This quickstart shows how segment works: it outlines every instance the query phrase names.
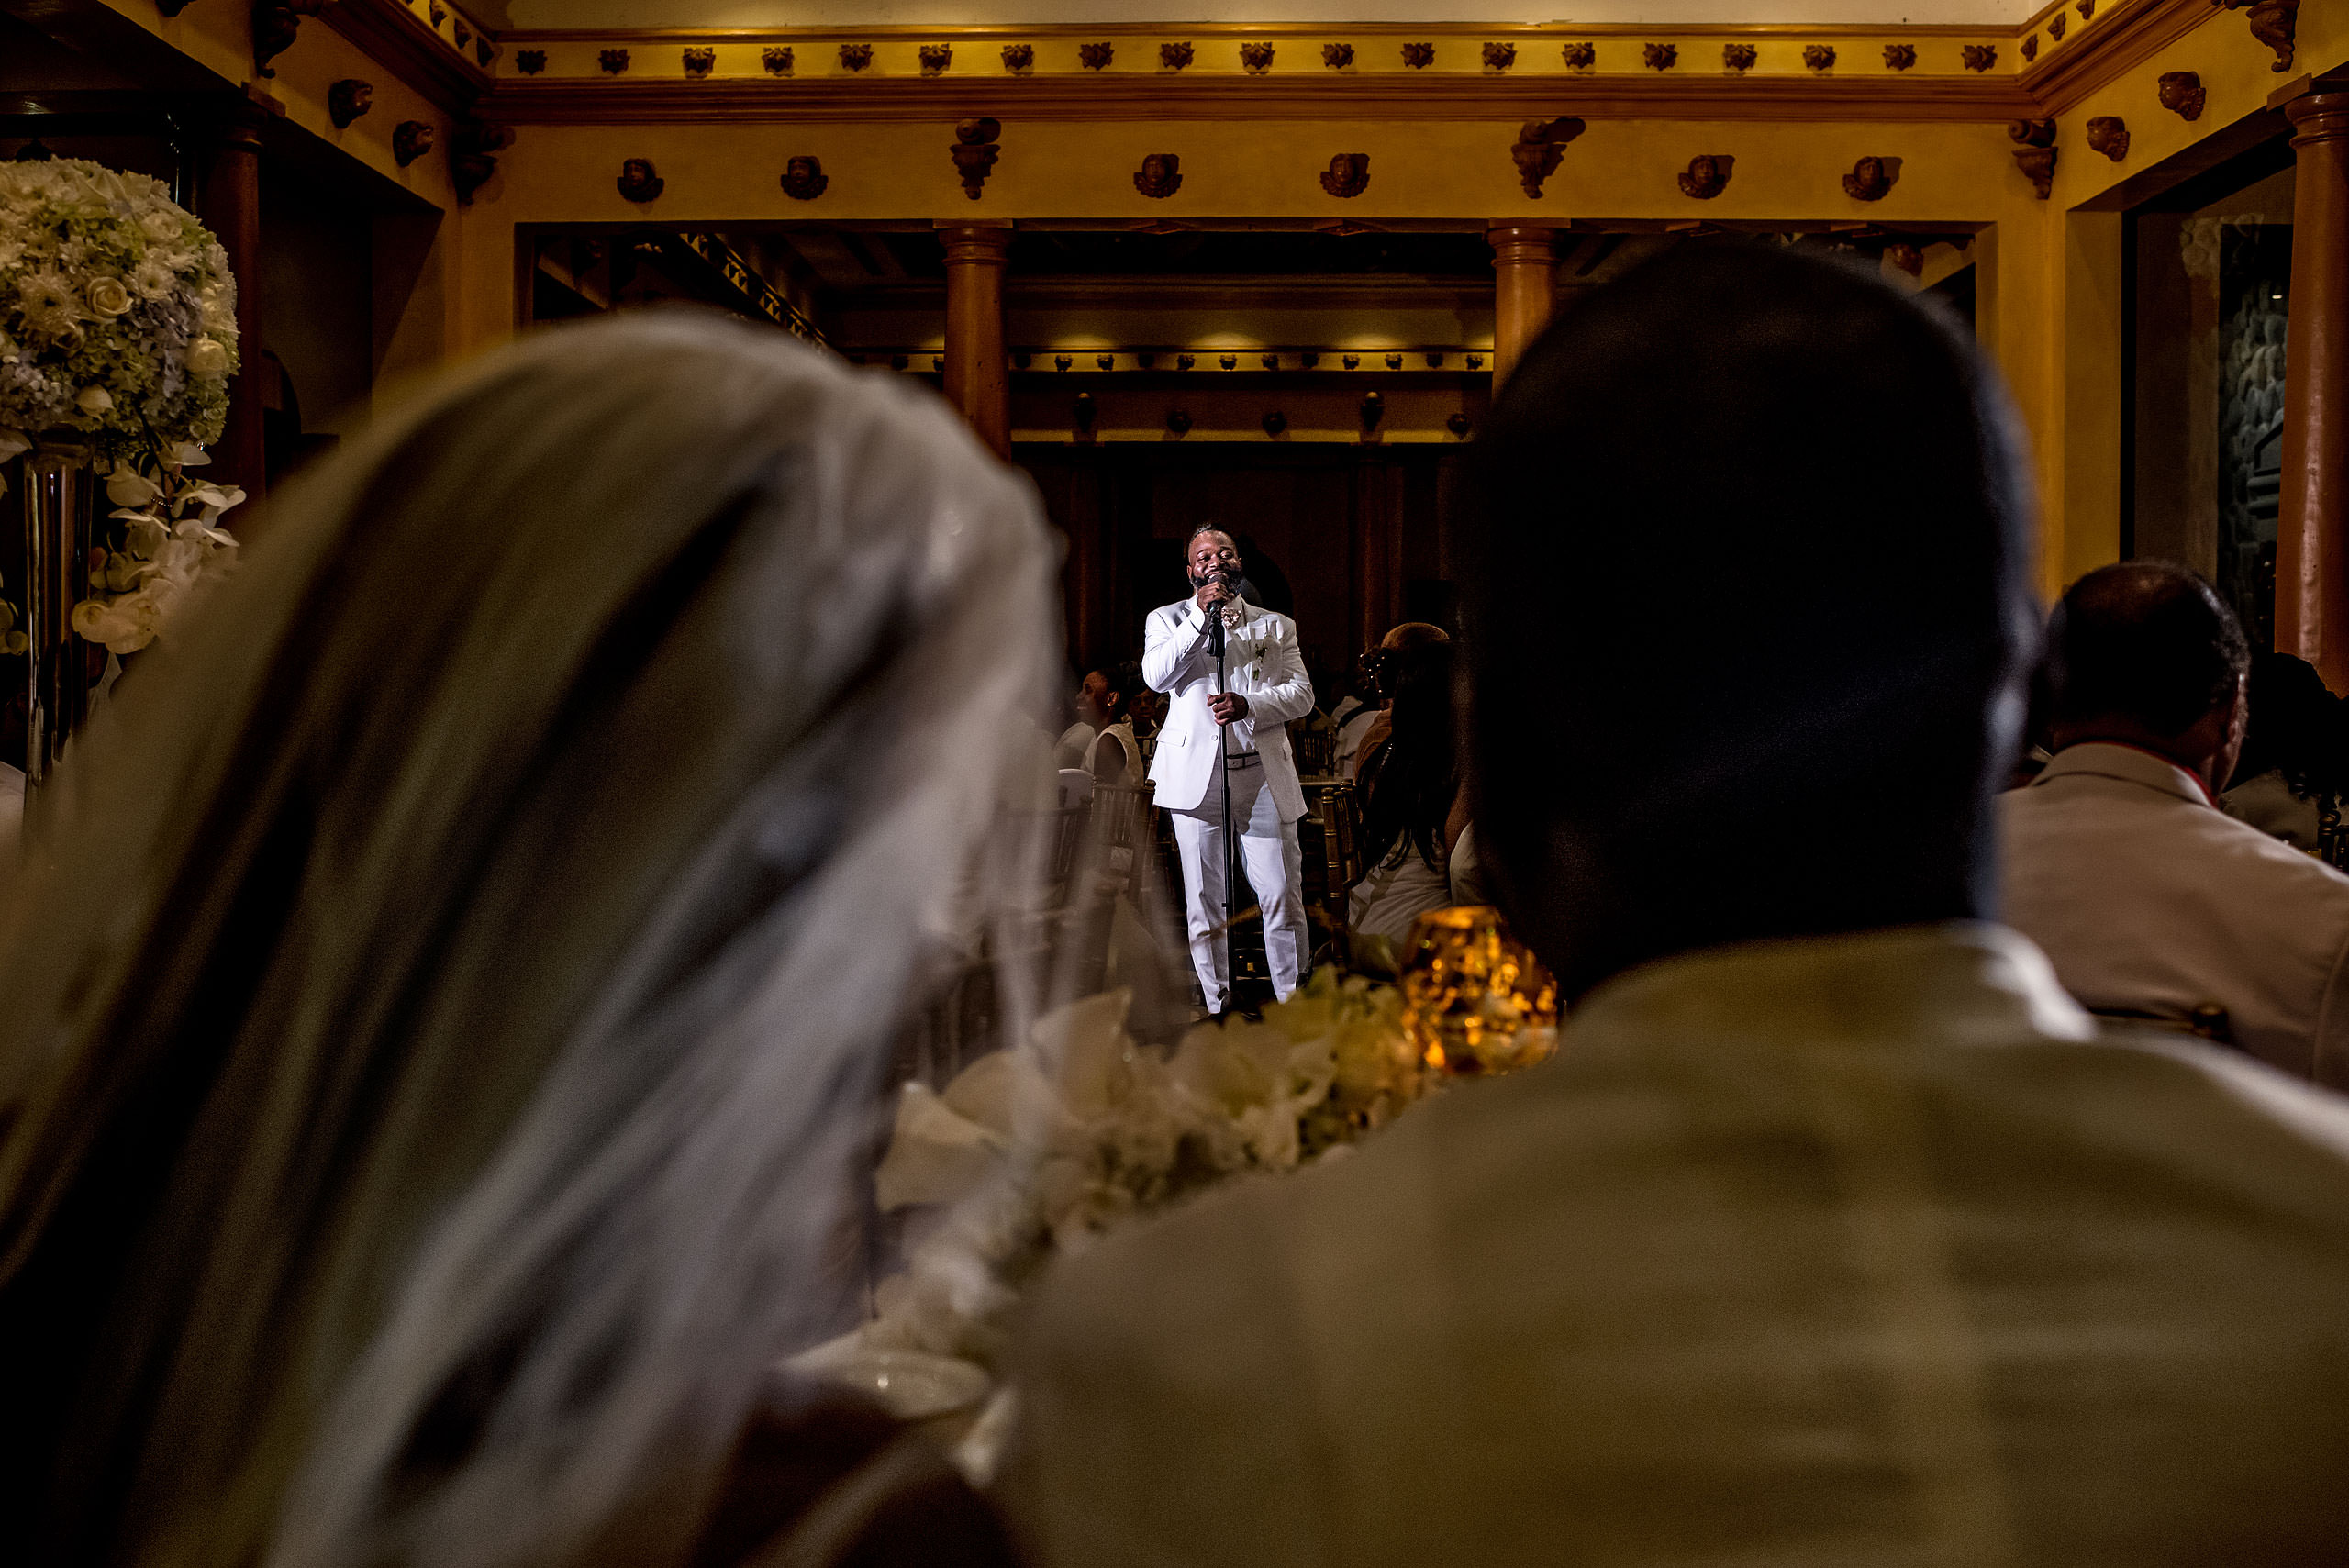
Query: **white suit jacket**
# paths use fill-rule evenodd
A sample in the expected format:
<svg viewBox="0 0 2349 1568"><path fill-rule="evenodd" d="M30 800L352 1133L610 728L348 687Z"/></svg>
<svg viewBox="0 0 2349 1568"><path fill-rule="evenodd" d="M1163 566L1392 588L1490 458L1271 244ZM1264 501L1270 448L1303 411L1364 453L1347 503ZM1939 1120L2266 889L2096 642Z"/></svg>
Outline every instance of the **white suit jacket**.
<svg viewBox="0 0 2349 1568"><path fill-rule="evenodd" d="M1953 926L1717 950L1668 959L1615 978L1577 1006L1553 1061L1508 1077L1456 1084L1371 1135L1344 1159L1212 1191L1163 1219L1121 1227L1057 1265L1030 1302L1018 1375L1023 1429L1005 1487L1044 1568L1793 1568L1932 1563L2050 1568L2337 1562L2348 1535L2349 1103L2194 1040L2101 1041L2029 944L1997 928Z"/></svg>
<svg viewBox="0 0 2349 1568"><path fill-rule="evenodd" d="M2126 746L2092 742L2065 748L2028 787L2001 795L2003 918L2044 950L2064 985L2087 1006L2182 1019L2204 1003L2226 1007L2235 1044L2288 1073L2349 1088L2349 876L2215 808L2198 778L2161 758Z"/></svg>
<svg viewBox="0 0 2349 1568"><path fill-rule="evenodd" d="M1217 661L1208 646L1206 617L1191 598L1152 611L1147 622L1142 673L1147 684L1171 698L1151 771L1156 806L1177 811L1197 810L1217 782L1219 730L1208 704L1217 691ZM1286 725L1313 710L1313 694L1291 619L1240 600L1240 624L1228 629L1224 662L1230 691L1248 699L1249 716L1230 725L1234 751L1258 751L1283 822L1297 820L1306 810Z"/></svg>

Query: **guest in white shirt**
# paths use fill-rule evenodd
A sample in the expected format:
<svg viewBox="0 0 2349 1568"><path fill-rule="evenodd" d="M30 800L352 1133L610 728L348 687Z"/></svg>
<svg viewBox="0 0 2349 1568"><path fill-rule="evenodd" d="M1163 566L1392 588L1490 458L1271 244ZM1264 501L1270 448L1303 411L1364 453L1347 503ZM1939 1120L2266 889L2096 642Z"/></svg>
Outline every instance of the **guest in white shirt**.
<svg viewBox="0 0 2349 1568"><path fill-rule="evenodd" d="M2188 1025L2198 1009L2223 1008L2225 1032L2239 1047L2284 1072L2349 1087L2349 877L2220 810L2211 787L2229 776L2243 741L2248 651L2232 614L2201 578L2165 562L2132 562L2101 569L2075 583L2051 619L2049 661L2055 757L2030 785L2001 797L2007 918L2047 953L2065 988L2092 1010Z"/></svg>
<svg viewBox="0 0 2349 1568"><path fill-rule="evenodd" d="M1145 689L1138 663L1128 662L1110 670L1094 673L1087 680L1087 703L1104 720L1085 751L1085 764L1097 782L1130 787L1141 784L1146 775L1146 765L1129 709L1132 695ZM1102 683L1097 696L1092 683L1097 679Z"/></svg>
<svg viewBox="0 0 2349 1568"><path fill-rule="evenodd" d="M1509 1078L1453 1085L1334 1161L1211 1195L1163 1220L1110 1234L1060 1268L1032 1301L1020 1364L1023 1434L1008 1493L1041 1566L1816 1568L1820 1564L2094 1565L2338 1562L2349 1534L2349 1106L2194 1040L2105 1040L2027 940L1996 924L1992 795L2013 753L2037 617L2028 601L2028 487L2002 397L1969 334L1856 272L1789 249L1683 246L1564 306L1502 387L1473 448L1459 518L1479 836L1513 920L1575 1003L1556 1059Z"/></svg>

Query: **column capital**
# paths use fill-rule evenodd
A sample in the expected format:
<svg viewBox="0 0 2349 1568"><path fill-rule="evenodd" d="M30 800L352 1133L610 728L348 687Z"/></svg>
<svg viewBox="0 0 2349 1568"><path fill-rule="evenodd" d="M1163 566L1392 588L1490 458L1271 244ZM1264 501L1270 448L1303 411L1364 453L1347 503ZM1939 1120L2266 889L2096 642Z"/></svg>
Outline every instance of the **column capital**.
<svg viewBox="0 0 2349 1568"><path fill-rule="evenodd" d="M1556 227L1508 224L1488 227L1486 238L1498 258L1513 261L1554 261Z"/></svg>
<svg viewBox="0 0 2349 1568"><path fill-rule="evenodd" d="M2310 91L2287 101L2282 108L2295 129L2292 144L2296 147L2311 145L2317 142L2349 139L2349 89Z"/></svg>
<svg viewBox="0 0 2349 1568"><path fill-rule="evenodd" d="M1002 265L1007 259L1013 234L1008 224L999 225L941 225L935 230L945 250L945 259L949 265Z"/></svg>

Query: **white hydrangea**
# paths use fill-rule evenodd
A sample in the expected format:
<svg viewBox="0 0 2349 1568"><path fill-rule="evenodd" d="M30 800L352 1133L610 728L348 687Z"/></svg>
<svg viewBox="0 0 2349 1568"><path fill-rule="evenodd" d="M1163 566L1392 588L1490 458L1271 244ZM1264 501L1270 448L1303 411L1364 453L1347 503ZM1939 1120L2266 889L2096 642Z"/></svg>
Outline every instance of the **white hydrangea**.
<svg viewBox="0 0 2349 1568"><path fill-rule="evenodd" d="M236 370L235 283L217 241L155 181L75 159L0 165L0 428L95 437L108 460L217 438L226 416L228 379ZM206 337L214 344L188 364L190 348Z"/></svg>
<svg viewBox="0 0 2349 1568"><path fill-rule="evenodd" d="M234 541L216 525L243 494L187 475L225 424L228 379L239 368L235 284L224 249L157 181L79 160L0 164L0 463L26 447L28 433L93 439L114 474L108 487L117 506L92 575L91 595L72 609L74 631L120 654L151 642L201 581L232 560ZM0 605L0 651L23 639L13 612Z"/></svg>

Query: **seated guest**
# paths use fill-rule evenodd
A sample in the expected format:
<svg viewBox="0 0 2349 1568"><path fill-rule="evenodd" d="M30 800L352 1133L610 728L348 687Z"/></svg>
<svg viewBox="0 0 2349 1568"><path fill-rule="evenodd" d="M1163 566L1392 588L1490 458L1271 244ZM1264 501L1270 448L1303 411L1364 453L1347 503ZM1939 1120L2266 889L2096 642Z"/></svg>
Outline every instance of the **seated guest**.
<svg viewBox="0 0 2349 1568"><path fill-rule="evenodd" d="M1102 671L1088 672L1079 683L1068 706L1074 719L1060 733L1054 744L1054 762L1060 768L1083 768L1093 740L1108 719L1104 712L1107 678Z"/></svg>
<svg viewBox="0 0 2349 1568"><path fill-rule="evenodd" d="M1443 628L1425 622L1404 622L1388 630L1376 649L1364 656L1364 680L1376 699L1375 703L1353 711L1341 727L1338 762L1340 774L1349 779L1358 778L1362 762L1389 731L1393 692L1390 677L1386 673L1395 655L1450 640Z"/></svg>
<svg viewBox="0 0 2349 1568"><path fill-rule="evenodd" d="M2340 788L2341 706L2310 663L2293 656L2271 651L2254 655L2248 687L2248 717L2243 747L2232 780L2219 799L2228 814L2302 851L2315 852L2319 848L2321 797Z"/></svg>
<svg viewBox="0 0 2349 1568"><path fill-rule="evenodd" d="M2092 572L2072 586L2050 619L2048 665L2055 757L2027 787L2002 797L2006 918L2045 951L2065 987L2092 1010L2188 1025L2199 1008L2221 1008L2232 1043L2285 1072L2349 1087L2349 877L2218 809L2212 788L2231 774L2242 741L2247 649L2233 615L2206 583L2181 566L2134 561Z"/></svg>
<svg viewBox="0 0 2349 1568"><path fill-rule="evenodd" d="M1104 720L1086 751L1087 764L1097 782L1130 787L1140 786L1146 775L1146 767L1129 709L1135 692L1147 689L1137 662L1128 662L1110 670L1089 673L1083 705L1090 715L1097 714Z"/></svg>
<svg viewBox="0 0 2349 1568"><path fill-rule="evenodd" d="M852 1267L874 1112L925 945L974 855L995 841L994 795L1050 686L1054 566L1033 501L933 397L714 316L643 314L540 334L484 357L271 499L273 525L240 573L105 708L61 781L72 791L0 933L0 1496L13 1562L306 1565L1005 1562L1008 1543L953 1471L866 1407L844 1411L774 1382L775 1359L858 1320L865 1280Z"/></svg>
<svg viewBox="0 0 2349 1568"><path fill-rule="evenodd" d="M1391 694L1390 731L1363 762L1362 853L1368 871L1350 891L1349 924L1353 937L1400 944L1419 914L1452 904L1448 868L1453 849L1467 824L1467 803L1455 741L1453 643L1437 641L1396 650L1385 666L1381 685Z"/></svg>
<svg viewBox="0 0 2349 1568"><path fill-rule="evenodd" d="M1684 246L1566 304L1510 376L1470 449L1461 526L1478 834L1514 922L1575 1004L1554 1060L1419 1104L1337 1161L1213 1194L1163 1219L1111 1234L1058 1268L1033 1300L1023 1343L1023 1437L1009 1496L1043 1564L1714 1565L2332 1562L2349 1539L2349 1106L2197 1041L2108 1042L2025 940L1995 924L1994 796L2015 751L2036 617L2028 599L2027 484L2002 400L1968 332L1865 275L1801 252L1748 242Z"/></svg>

